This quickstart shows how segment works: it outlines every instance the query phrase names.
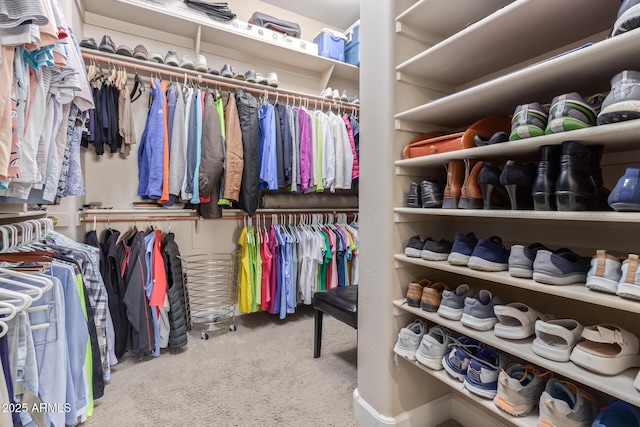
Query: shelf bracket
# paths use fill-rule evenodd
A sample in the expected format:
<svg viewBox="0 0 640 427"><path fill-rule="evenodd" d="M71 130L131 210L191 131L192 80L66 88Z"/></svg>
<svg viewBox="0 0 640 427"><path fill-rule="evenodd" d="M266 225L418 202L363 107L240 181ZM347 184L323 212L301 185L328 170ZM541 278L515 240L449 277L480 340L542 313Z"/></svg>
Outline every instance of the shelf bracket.
<svg viewBox="0 0 640 427"><path fill-rule="evenodd" d="M326 71L322 72L321 77L321 88L325 88L329 86L328 85L332 75L335 68L335 64L331 64L331 65Z"/></svg>
<svg viewBox="0 0 640 427"><path fill-rule="evenodd" d="M195 43L194 49L195 51L195 56L197 56L200 54L201 44L202 26L198 25L197 29L194 43Z"/></svg>

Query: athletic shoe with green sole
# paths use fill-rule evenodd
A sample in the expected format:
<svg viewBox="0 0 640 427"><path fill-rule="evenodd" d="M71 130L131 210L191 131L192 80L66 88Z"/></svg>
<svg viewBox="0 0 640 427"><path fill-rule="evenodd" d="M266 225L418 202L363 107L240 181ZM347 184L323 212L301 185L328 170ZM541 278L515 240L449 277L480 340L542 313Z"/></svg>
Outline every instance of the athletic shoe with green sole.
<svg viewBox="0 0 640 427"><path fill-rule="evenodd" d="M549 118L545 132L547 134L551 134L581 129L597 125L597 111L602 101L595 96L586 101L577 92L573 92L554 97L549 112Z"/></svg>
<svg viewBox="0 0 640 427"><path fill-rule="evenodd" d="M545 134L545 130L547 123L548 115L546 110L540 103L536 102L534 103L521 105L517 106L512 119L512 123L511 132L508 139L511 141L539 136L543 136Z"/></svg>

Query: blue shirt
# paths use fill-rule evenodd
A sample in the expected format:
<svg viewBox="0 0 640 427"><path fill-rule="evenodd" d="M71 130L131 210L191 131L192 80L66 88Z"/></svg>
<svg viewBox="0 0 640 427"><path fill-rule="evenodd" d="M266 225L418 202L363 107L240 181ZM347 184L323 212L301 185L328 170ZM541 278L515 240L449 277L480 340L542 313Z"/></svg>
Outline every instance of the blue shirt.
<svg viewBox="0 0 640 427"><path fill-rule="evenodd" d="M139 180L137 195L144 198L159 199L162 194L164 151L164 94L160 85L160 81L155 79L155 88L150 88L150 94L152 101L147 117L145 128L140 143L138 154Z"/></svg>
<svg viewBox="0 0 640 427"><path fill-rule="evenodd" d="M260 164L259 171L259 189L278 190L277 163L275 117L274 107L270 103L265 103L259 107L258 115L259 117L259 160Z"/></svg>
<svg viewBox="0 0 640 427"><path fill-rule="evenodd" d="M196 161L193 179L193 189L191 201L192 204L200 204L199 191L199 169L201 161L201 152L202 130L202 123L203 109L201 99L202 93L200 90L196 90L194 96L196 120ZM191 114L194 114L194 110L192 107Z"/></svg>

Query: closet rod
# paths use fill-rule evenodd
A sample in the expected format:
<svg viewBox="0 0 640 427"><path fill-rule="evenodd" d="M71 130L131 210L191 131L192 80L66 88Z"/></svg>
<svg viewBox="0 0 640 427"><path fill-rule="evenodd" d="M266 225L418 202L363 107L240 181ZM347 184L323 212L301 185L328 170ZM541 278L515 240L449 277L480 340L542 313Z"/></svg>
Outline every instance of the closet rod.
<svg viewBox="0 0 640 427"><path fill-rule="evenodd" d="M299 213L289 213L285 212L281 213L262 213L256 214L250 217L255 220L259 216L263 217L268 220L271 220L271 215L276 215L281 216L287 220L290 214L292 218L299 219L304 216L319 215L326 215L330 214L334 216L334 217L339 214L343 214L347 216L347 218L357 218L358 214L351 212L349 213L336 211L332 212L322 211L317 212ZM249 215L228 215L218 219L231 220L241 220L249 218Z"/></svg>
<svg viewBox="0 0 640 427"><path fill-rule="evenodd" d="M111 217L97 216L86 215L78 219L82 223L89 223L98 222L102 223L107 222L141 222L150 221L154 222L171 221L197 221L202 218L199 216L131 216L127 217L115 216Z"/></svg>
<svg viewBox="0 0 640 427"><path fill-rule="evenodd" d="M268 94L271 97L277 97L282 96L286 99L287 95L295 99L305 100L316 105L335 107L339 107L347 111L351 110L359 112L359 106L344 102L340 100L334 100L327 102L325 98L309 95L302 95L292 91L283 90L273 91L266 89L260 89L249 86L230 83L226 82L224 77L215 80L211 78L205 78L199 73L194 75L192 70L185 70L182 72L177 72L141 64L148 62L136 59L126 60L115 59L110 56L98 55L82 51L82 58L113 65L127 67L136 71L144 71L152 74L159 74L180 79L187 78L193 82L209 84L234 89L241 87L248 91L260 95Z"/></svg>

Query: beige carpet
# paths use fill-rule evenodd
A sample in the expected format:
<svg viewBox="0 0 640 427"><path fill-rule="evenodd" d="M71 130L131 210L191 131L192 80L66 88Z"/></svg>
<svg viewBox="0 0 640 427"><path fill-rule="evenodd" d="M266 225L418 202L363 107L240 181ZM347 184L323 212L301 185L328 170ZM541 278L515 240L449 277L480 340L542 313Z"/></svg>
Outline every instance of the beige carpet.
<svg viewBox="0 0 640 427"><path fill-rule="evenodd" d="M204 340L191 334L187 350L177 355L165 352L158 358L142 361L135 357L129 357L112 367L112 376L103 397L96 406L94 415L85 425L92 427L105 426L183 426L188 427L213 426L218 427L319 426L356 427L352 417L352 394L356 386L356 330L330 317L325 315L322 355L320 359L313 359L313 310L307 308L281 322L276 316L260 313L236 317L237 331Z"/></svg>

